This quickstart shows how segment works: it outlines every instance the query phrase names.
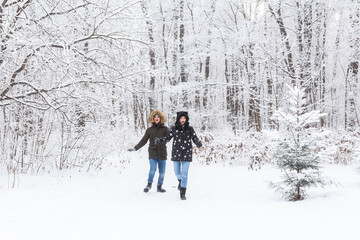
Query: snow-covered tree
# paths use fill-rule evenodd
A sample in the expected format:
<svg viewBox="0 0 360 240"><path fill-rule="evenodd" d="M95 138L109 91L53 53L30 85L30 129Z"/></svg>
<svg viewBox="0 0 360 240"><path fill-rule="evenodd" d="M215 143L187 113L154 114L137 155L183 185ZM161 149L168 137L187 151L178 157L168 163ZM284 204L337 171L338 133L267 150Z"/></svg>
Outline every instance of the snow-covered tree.
<svg viewBox="0 0 360 240"><path fill-rule="evenodd" d="M279 122L282 129L281 134L282 140L275 155L278 161L278 166L284 173L283 180L278 183L271 183L272 187L282 194L285 199L292 201L302 200L307 197L306 189L311 187L324 185L324 180L321 178L319 168L319 158L312 150L314 143L314 139L317 131L316 126L323 114L316 110L307 111L306 88L289 87L287 103L287 106L275 112L274 116Z"/></svg>
<svg viewBox="0 0 360 240"><path fill-rule="evenodd" d="M99 136L108 132L126 138L125 134L144 131L147 127L146 118L152 108L163 109L172 125L177 110L187 110L191 116L193 126L205 132L226 132L236 139L241 138L245 130L250 137L254 131L261 141L264 131L280 130L279 122L272 117L275 111L282 107L286 98L286 84L298 84L305 89L307 110L320 110L328 115L320 121L320 127L357 132L360 126L360 114L359 27L360 5L358 0L329 1L321 0L220 0L185 1L181 0L80 0L64 1L2 0L0 5L0 168L13 172L37 172L48 167L68 168L74 166L83 166L90 149L99 154L89 142L93 142L99 149L98 139L107 139L115 144L120 141ZM256 161L262 151L244 151L254 153L248 159ZM347 162L335 160L349 158L345 155L333 158L333 162Z"/></svg>
<svg viewBox="0 0 360 240"><path fill-rule="evenodd" d="M0 128L0 168L6 168L10 174L36 172L49 165L63 169L74 166L84 166L85 162L93 164L91 159L101 159L96 156L84 157L93 149L88 142L97 142L103 132L99 129L106 129L110 123L120 122L122 118L119 105L123 103L121 93L131 92L132 77L142 70L135 64L138 46L147 46L143 42L137 41L130 31L132 11L137 5L136 1L118 1L109 6L107 1L91 1L75 0L70 2L57 0L41 1L15 0L17 1L1 1L0 8Z"/></svg>

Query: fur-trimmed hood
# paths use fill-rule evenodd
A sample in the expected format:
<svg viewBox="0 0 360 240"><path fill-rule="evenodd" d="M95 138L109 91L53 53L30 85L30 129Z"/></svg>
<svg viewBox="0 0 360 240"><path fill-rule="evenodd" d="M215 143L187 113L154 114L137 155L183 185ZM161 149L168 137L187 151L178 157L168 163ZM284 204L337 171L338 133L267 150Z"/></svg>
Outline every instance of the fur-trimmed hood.
<svg viewBox="0 0 360 240"><path fill-rule="evenodd" d="M154 118L156 114L157 116L157 113L160 117L161 124L162 123L164 124L166 121L166 117L163 113L163 112L159 110L155 110L151 112L148 118L148 123L150 124L154 122Z"/></svg>

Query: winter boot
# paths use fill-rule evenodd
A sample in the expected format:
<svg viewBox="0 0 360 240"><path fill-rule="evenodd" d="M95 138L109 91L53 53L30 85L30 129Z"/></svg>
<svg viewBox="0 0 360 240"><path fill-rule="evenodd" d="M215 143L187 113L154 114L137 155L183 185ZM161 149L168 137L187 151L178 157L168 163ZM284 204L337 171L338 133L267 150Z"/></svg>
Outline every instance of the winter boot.
<svg viewBox="0 0 360 240"><path fill-rule="evenodd" d="M181 183L181 180L178 179L179 183L177 188L180 192Z"/></svg>
<svg viewBox="0 0 360 240"><path fill-rule="evenodd" d="M186 188L181 187L180 190L180 196L181 200L186 200L186 195L185 197L186 192Z"/></svg>
<svg viewBox="0 0 360 240"><path fill-rule="evenodd" d="M157 185L157 192L161 192L162 193L166 192L166 190L162 188L162 186L161 185Z"/></svg>
<svg viewBox="0 0 360 240"><path fill-rule="evenodd" d="M144 192L146 192L146 193L151 189L152 185L152 183L148 183L146 187L144 188Z"/></svg>

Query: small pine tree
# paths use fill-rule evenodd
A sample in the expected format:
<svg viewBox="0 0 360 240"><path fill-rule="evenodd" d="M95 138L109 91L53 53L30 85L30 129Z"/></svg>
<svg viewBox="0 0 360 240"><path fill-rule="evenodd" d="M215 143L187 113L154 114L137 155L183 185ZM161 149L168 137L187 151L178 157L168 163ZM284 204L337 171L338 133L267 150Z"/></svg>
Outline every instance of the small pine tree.
<svg viewBox="0 0 360 240"><path fill-rule="evenodd" d="M315 186L324 186L324 182L320 175L319 166L319 161L316 155L311 149L314 143L314 137L317 131L315 127L315 123L319 122L323 114L316 110L307 111L305 94L305 90L289 86L289 95L287 107L278 111L274 114L274 118L279 121L280 126L284 127L284 131L281 131L280 134L284 140L280 144L277 152L275 155L278 161L279 168L284 172L283 181L270 184L276 191L281 193L285 199L292 201L302 200L307 197L306 189Z"/></svg>

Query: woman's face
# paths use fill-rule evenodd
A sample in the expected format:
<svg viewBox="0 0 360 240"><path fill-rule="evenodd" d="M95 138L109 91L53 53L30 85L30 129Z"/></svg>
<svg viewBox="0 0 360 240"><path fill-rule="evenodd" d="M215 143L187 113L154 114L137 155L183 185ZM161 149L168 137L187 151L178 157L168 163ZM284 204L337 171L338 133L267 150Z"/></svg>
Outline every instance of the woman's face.
<svg viewBox="0 0 360 240"><path fill-rule="evenodd" d="M184 125L186 121L186 117L185 116L181 116L179 120L180 124L183 125Z"/></svg>
<svg viewBox="0 0 360 240"><path fill-rule="evenodd" d="M154 120L155 124L159 124L160 120L160 117L156 115L154 118Z"/></svg>

